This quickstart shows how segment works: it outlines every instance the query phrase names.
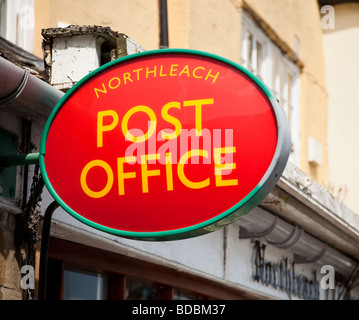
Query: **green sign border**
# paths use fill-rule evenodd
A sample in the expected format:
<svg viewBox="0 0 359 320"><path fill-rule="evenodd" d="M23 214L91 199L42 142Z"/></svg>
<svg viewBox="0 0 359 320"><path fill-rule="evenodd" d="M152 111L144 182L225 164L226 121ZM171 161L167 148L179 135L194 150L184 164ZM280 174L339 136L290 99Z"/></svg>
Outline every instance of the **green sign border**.
<svg viewBox="0 0 359 320"><path fill-rule="evenodd" d="M278 101L268 87L258 78L242 66L225 58L205 52L193 50L181 49L162 49L160 50L147 51L123 57L110 62L93 71L78 82L65 94L55 107L46 123L41 139L39 160L42 175L45 183L50 193L60 206L71 215L78 220L89 226L105 232L126 238L151 241L159 241L176 240L195 237L217 230L237 220L239 217L248 213L260 203L269 193L272 190L279 179L285 167L288 160L291 146L291 141L289 125L285 114ZM276 117L278 134L277 145L271 164L259 183L247 196L231 208L213 218L189 227L165 231L155 232L136 232L120 230L104 226L87 219L72 209L61 199L52 185L47 174L45 165L46 145L47 137L53 121L65 102L84 84L96 75L118 64L128 61L144 57L149 57L155 55L168 55L170 54L185 54L205 57L219 61L237 69L243 73L256 83L269 99Z"/></svg>

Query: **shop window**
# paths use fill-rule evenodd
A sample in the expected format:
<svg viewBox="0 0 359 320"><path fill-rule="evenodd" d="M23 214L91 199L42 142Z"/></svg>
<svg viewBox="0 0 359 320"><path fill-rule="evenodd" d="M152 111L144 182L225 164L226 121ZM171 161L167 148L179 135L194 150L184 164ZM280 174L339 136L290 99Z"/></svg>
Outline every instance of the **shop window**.
<svg viewBox="0 0 359 320"><path fill-rule="evenodd" d="M57 286L58 290L62 287L63 292L55 295L61 297L65 300L105 300L110 299L133 300L192 300L209 299L206 297L202 296L190 291L183 290L159 283L124 275L121 276L122 281L118 281L120 277L83 269L66 265L63 272L63 285Z"/></svg>
<svg viewBox="0 0 359 320"><path fill-rule="evenodd" d="M59 261L50 259L49 264L50 271L49 284L48 283L49 290L48 299L79 300L198 300L209 299L209 297L161 283L125 275L119 275L100 273L86 269L78 268L68 264L64 264ZM52 280L61 278L60 282Z"/></svg>
<svg viewBox="0 0 359 320"><path fill-rule="evenodd" d="M47 278L47 286L46 300L77 299L95 300L99 299L116 300L194 300L225 299L243 299L243 293L203 278L187 274L162 266L145 261L135 259L111 252L68 241L55 238L51 238L49 249L49 254Z"/></svg>
<svg viewBox="0 0 359 320"><path fill-rule="evenodd" d="M145 282L129 278L127 278L126 281L126 300L153 300L154 298L154 291L153 284L149 282Z"/></svg>
<svg viewBox="0 0 359 320"><path fill-rule="evenodd" d="M287 58L279 48L256 24L244 11L242 22L241 56L240 61L242 65L257 76L267 85L277 98L286 114L291 128L292 142L292 147L289 160L299 167L300 155L300 68Z"/></svg>
<svg viewBox="0 0 359 320"><path fill-rule="evenodd" d="M172 299L172 294L166 297L167 287L163 285L155 283L148 281L137 279L130 277L126 277L126 285L125 300L157 300L168 299L166 300Z"/></svg>
<svg viewBox="0 0 359 320"><path fill-rule="evenodd" d="M107 299L107 277L99 273L87 271L71 267L67 267L64 271L64 287L63 300L103 300Z"/></svg>

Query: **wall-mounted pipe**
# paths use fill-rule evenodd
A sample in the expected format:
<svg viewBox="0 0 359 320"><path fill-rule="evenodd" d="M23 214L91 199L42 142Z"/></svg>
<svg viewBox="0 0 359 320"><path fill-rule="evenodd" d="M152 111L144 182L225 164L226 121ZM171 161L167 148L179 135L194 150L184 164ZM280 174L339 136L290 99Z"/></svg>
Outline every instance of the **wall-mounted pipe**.
<svg viewBox="0 0 359 320"><path fill-rule="evenodd" d="M167 0L159 0L159 5L160 25L160 49L168 48L169 46L168 26L168 17Z"/></svg>
<svg viewBox="0 0 359 320"><path fill-rule="evenodd" d="M345 277L350 275L356 264L354 260L310 235L298 227L291 224L263 209L257 206L253 211L237 220L240 227L239 239L255 239L264 238L266 242L278 248L285 249L289 249L293 252L294 258L294 263L300 264L303 263L317 263L320 265L332 265L336 271Z"/></svg>
<svg viewBox="0 0 359 320"><path fill-rule="evenodd" d="M4 58L0 57L0 109L8 108L28 120L46 120L57 103L60 100L64 93L54 88L50 85L32 75L27 71L17 66Z"/></svg>

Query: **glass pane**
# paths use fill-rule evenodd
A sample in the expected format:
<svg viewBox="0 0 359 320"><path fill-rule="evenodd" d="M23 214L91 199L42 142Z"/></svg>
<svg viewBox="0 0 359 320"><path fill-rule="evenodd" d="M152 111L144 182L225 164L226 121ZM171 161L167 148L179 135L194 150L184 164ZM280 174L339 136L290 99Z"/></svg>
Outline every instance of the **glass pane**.
<svg viewBox="0 0 359 320"><path fill-rule="evenodd" d="M154 288L153 283L126 277L126 300L150 300L155 299L155 292Z"/></svg>
<svg viewBox="0 0 359 320"><path fill-rule="evenodd" d="M293 83L292 74L291 74L288 72L287 86L288 90L287 96L288 102L288 107L287 114L289 122L289 124L291 120L292 102L292 87Z"/></svg>
<svg viewBox="0 0 359 320"><path fill-rule="evenodd" d="M178 291L180 290L175 290L174 293L174 300L199 300L200 298L195 294L190 292Z"/></svg>
<svg viewBox="0 0 359 320"><path fill-rule="evenodd" d="M278 99L281 97L279 95L280 91L280 83L279 68L279 64L278 59L274 59L273 66L273 88L272 88L275 94Z"/></svg>
<svg viewBox="0 0 359 320"><path fill-rule="evenodd" d="M261 43L257 41L256 43L257 53L257 73L260 78L262 73L262 69L263 51L262 45Z"/></svg>
<svg viewBox="0 0 359 320"><path fill-rule="evenodd" d="M280 81L279 90L279 98L281 102L283 107L285 108L286 103L285 100L285 94L286 94L284 90L285 90L285 84L286 80L285 76L285 72L283 64L279 59L279 77Z"/></svg>
<svg viewBox="0 0 359 320"><path fill-rule="evenodd" d="M103 300L107 298L107 278L98 273L90 272L73 268L66 268L64 275L64 300Z"/></svg>
<svg viewBox="0 0 359 320"><path fill-rule="evenodd" d="M253 36L248 30L247 33L247 55L248 69L252 70L253 69L252 65L253 65L252 57L253 47Z"/></svg>
<svg viewBox="0 0 359 320"><path fill-rule="evenodd" d="M292 77L291 73L288 72L287 76L288 76L287 82L288 88L287 99L288 97L288 103L291 104L292 98L292 93L291 95L292 89Z"/></svg>

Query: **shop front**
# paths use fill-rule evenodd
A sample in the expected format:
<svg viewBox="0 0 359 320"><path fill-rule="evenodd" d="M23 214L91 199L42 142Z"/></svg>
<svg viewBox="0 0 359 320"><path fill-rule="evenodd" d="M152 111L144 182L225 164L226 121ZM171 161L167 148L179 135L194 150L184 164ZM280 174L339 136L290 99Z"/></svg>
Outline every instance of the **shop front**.
<svg viewBox="0 0 359 320"><path fill-rule="evenodd" d="M45 123L63 93L54 87L59 86L64 89L60 82L52 86L9 61L0 60L1 65L9 71L1 74L1 81L11 86L9 79L13 79L15 91L4 93L7 99L0 111L1 133L8 146L15 133L22 145L27 137L37 147L38 157L22 159L2 158L4 168L12 167L18 161L16 194L24 194L23 207L30 207L29 211L22 211L11 199L11 183L0 199L1 213L5 222L2 230L19 234L23 239L30 234L32 241L26 239L27 258L20 261L18 256L9 252L18 250L13 241L15 236L8 237L2 251L8 255L3 270L9 270L15 265L18 269L17 276L4 281L22 296L42 299L139 300L176 300L195 299L202 300L221 299L225 300L284 299L358 299L359 220L355 214L292 164L282 159L268 133L274 126L256 128L256 133L267 137L266 143L258 143L257 147L272 145L264 165L273 169L270 176L263 169L256 181L267 181L268 176L274 179L252 192L253 184L243 193L258 196L250 197L251 203L236 199L242 206L227 205L237 192L219 192L227 188L236 188L240 181L235 176L224 174L225 169L234 172L244 160L236 157L242 149L235 146L211 149L214 160L225 155L231 156L225 168L219 160L206 165L212 165L209 171L186 171L187 160L196 156L202 160L209 158L204 149L196 148L179 155L177 167L169 158L169 153L146 153L136 169L129 164L136 161L123 154L106 159L107 153L85 152L88 148L101 149L115 136L126 135L132 118L138 111L151 118L160 116L175 128L170 132L163 127L152 130L152 124L126 136L128 141L144 138L156 130L170 141L180 124L190 124L199 134L209 128L216 129L218 114L212 114L209 123L212 127L203 126L205 112L219 100L221 96L194 95L170 105L171 99L158 103L158 111L152 102L137 109L125 109L121 126L117 118L118 110L110 109L107 97L122 85L129 89L138 81L152 79L168 82L177 76L199 84L192 91L199 90L202 84L212 85L220 82L225 69L216 70L207 62L214 57L205 55L203 65L192 67L187 63L158 64L154 55L150 61L157 63L148 69L130 66L134 72L124 71L97 82L92 91L95 101L106 101L106 109L97 110L94 118L80 108L75 121L68 121L72 114L63 116L69 125L66 130L55 131L62 126L60 112ZM22 265L34 265L36 279L34 288L21 288L21 270ZM127 219L107 219L114 216L121 217L121 204L116 199L136 189L138 193L126 203ZM157 214L155 205L172 204L172 216L160 217L151 224L151 217ZM44 232L44 214L55 200L59 205L52 213L48 240ZM185 116L170 117L170 111L190 110L193 117ZM45 268L41 248L42 240L47 241L48 251ZM39 185L39 158L46 187ZM165 159L162 167L151 167L151 161ZM164 190L170 196L162 201L157 195ZM164 223L182 232L162 230ZM97 206L97 199L105 199L111 192L113 197ZM79 168L79 181L71 180L77 175L68 173ZM86 128L86 122L96 119L94 128ZM73 133L82 126L82 134L82 140ZM19 233L19 226L26 227L31 233ZM234 134L232 143L240 143L240 135ZM67 142L73 153L63 154ZM24 128L24 117L31 122L31 127ZM285 146L284 134L278 131L277 135ZM228 121L228 110L221 109L223 117ZM257 156L256 167L260 168L263 159ZM182 192L179 197L172 196L177 187ZM191 195L195 192L202 196L199 202ZM183 227L182 217L189 224L195 228ZM94 169L100 169L93 179L89 176ZM151 194L149 202L137 200ZM86 98L85 91L74 104ZM82 210L86 203L86 212L96 212L87 216ZM213 210L219 212L220 219L214 218ZM272 166L273 154L279 156ZM237 210L223 210L222 206L233 208ZM128 214L131 205L137 209ZM176 91L168 91L166 99ZM30 196L25 196L31 185ZM205 222L196 220L199 215ZM41 215L38 209L41 200Z"/></svg>

